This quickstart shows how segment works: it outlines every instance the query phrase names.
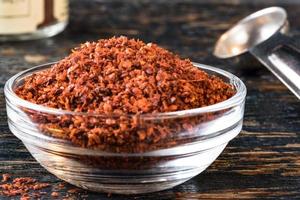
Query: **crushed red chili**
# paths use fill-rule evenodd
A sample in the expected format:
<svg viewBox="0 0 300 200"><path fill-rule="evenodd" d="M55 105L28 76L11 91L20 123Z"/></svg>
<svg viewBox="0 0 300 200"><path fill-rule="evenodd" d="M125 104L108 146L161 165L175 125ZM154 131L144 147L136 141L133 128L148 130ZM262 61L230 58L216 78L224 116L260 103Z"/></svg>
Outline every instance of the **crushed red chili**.
<svg viewBox="0 0 300 200"><path fill-rule="evenodd" d="M122 36L100 40L96 42L87 42L74 49L71 54L48 69L36 73L26 78L23 84L14 90L18 96L33 103L43 105L43 106L82 113L103 114L107 117L89 117L77 115L72 116L68 115L58 117L38 114L31 110L26 111L34 121L39 123L41 129L45 133L55 137L69 140L82 147L106 149L114 151L139 152L157 148L159 144L174 146L175 142L164 140L177 131L192 130L195 120L202 121L209 119L209 115L191 119L185 119L181 122L169 121L154 122L146 124L140 121L139 116L146 113L158 113L192 109L211 105L226 100L235 94L234 88L217 77L210 75L194 66L190 60L184 59L153 43L146 44L141 41Z"/></svg>
<svg viewBox="0 0 300 200"><path fill-rule="evenodd" d="M59 197L59 193L57 192L53 192L52 191L51 196L55 198L58 197Z"/></svg>
<svg viewBox="0 0 300 200"><path fill-rule="evenodd" d="M3 174L2 177L2 182L6 182L10 180L11 176L10 174Z"/></svg>
<svg viewBox="0 0 300 200"><path fill-rule="evenodd" d="M24 200L34 198L39 198L41 195L41 190L50 186L48 183L41 183L34 179L29 177L25 177L17 178L13 179L10 183L8 183L9 179L5 178L4 177L8 177L7 174L3 175L3 184L0 185L0 196L2 195L10 197L17 196L21 196L20 199Z"/></svg>
<svg viewBox="0 0 300 200"><path fill-rule="evenodd" d="M48 197L55 198L61 197L65 199L86 199L87 195L87 192L81 189L77 188L73 186L68 186L69 189L66 188L65 183L61 182L53 185L53 184L42 182L30 177L24 177L10 178L13 176L9 174L2 174L3 178L0 185L0 197L8 197L12 199L19 197L18 199L23 200L39 199L43 199ZM50 194L49 190L52 191Z"/></svg>

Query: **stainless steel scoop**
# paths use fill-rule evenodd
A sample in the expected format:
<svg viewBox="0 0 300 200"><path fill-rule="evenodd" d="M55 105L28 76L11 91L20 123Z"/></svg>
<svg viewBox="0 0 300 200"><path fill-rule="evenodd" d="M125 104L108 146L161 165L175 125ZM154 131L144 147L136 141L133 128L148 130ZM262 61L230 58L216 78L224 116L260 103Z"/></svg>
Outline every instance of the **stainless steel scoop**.
<svg viewBox="0 0 300 200"><path fill-rule="evenodd" d="M287 13L283 8L277 7L271 7L259 11L252 14L238 22L237 24L221 36L217 42L214 51L214 55L220 58L229 58L240 55L246 52L250 52L255 57L271 71L275 75L300 99L300 42L283 34L288 31Z"/></svg>

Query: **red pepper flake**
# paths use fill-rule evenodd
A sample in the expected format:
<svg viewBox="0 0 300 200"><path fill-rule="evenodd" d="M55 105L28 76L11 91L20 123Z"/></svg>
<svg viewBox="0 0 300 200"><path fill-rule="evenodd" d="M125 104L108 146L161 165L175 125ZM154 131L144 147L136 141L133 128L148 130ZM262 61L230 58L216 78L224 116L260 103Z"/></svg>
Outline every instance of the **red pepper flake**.
<svg viewBox="0 0 300 200"><path fill-rule="evenodd" d="M15 91L18 96L33 103L64 110L102 114L106 114L106 117L67 116L42 115L34 111L26 110L32 120L40 124L40 129L45 133L54 137L68 140L79 146L117 152L142 152L160 148L164 148L176 145L172 138L174 133L183 132L190 132L198 123L211 119L213 114L173 120L164 120L145 123L138 117L142 114L160 113L198 108L214 104L226 100L235 94L234 88L217 77L210 75L194 66L190 60L184 59L152 43L147 44L139 40L131 39L122 36L91 42L87 42L74 49L70 55L51 67L26 78L23 85L19 86ZM116 115L120 117L109 117Z"/></svg>
<svg viewBox="0 0 300 200"><path fill-rule="evenodd" d="M9 180L11 176L10 174L3 174L2 177L2 182L6 182L9 181Z"/></svg>
<svg viewBox="0 0 300 200"><path fill-rule="evenodd" d="M78 188L73 188L71 189L70 189L66 192L73 194L81 192L82 190Z"/></svg>
<svg viewBox="0 0 300 200"><path fill-rule="evenodd" d="M16 196L21 196L20 199L25 200L33 198L38 198L41 196L41 192L38 190L42 190L50 185L46 183L40 183L36 180L32 178L28 177L20 177L22 178L17 178L13 179L11 183L5 183L1 185L0 186L0 195L5 196L11 197ZM5 181L6 182L9 180Z"/></svg>
<svg viewBox="0 0 300 200"><path fill-rule="evenodd" d="M62 190L63 189L66 187L65 184L66 183L60 183L56 185L55 184L55 188Z"/></svg>
<svg viewBox="0 0 300 200"><path fill-rule="evenodd" d="M59 193L57 192L52 192L51 195L53 197L59 197Z"/></svg>

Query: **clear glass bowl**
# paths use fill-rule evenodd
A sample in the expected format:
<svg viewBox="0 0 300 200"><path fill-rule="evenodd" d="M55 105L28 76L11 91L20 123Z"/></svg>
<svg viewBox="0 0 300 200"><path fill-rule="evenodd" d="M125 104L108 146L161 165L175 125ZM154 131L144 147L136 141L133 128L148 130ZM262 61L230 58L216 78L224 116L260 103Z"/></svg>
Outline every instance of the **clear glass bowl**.
<svg viewBox="0 0 300 200"><path fill-rule="evenodd" d="M210 74L214 74L235 87L237 93L228 100L210 106L187 110L165 113L119 116L110 116L98 114L79 113L49 108L26 101L18 97L14 91L17 86L24 83L24 78L36 72L50 67L54 63L50 63L32 68L26 71L19 73L6 82L5 91L9 128L24 144L36 160L51 173L64 180L79 187L93 191L126 194L132 194L153 192L171 188L188 180L205 170L222 152L230 140L237 136L242 128L246 88L241 80L228 72L212 67L195 63L195 65ZM126 135L132 137L129 144L125 140L123 145L116 145L102 138L104 144L94 148L87 148L79 147L60 136L66 134L72 134L70 129L79 129L83 123L88 128L84 130L87 135L92 129L104 127L112 128L122 122L135 123L135 129ZM149 137L144 134L141 141L135 139L142 132L146 133L150 129L155 132L156 137Z"/></svg>

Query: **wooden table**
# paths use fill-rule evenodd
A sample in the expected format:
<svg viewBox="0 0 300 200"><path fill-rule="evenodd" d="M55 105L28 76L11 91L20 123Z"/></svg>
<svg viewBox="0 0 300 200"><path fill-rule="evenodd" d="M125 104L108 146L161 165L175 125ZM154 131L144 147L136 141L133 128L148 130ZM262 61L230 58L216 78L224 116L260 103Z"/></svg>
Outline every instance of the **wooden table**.
<svg viewBox="0 0 300 200"><path fill-rule="evenodd" d="M144 0L124 1L87 1L73 0L71 6L72 15L70 25L65 32L53 38L35 41L0 44L0 174L9 173L16 177L30 176L36 178L40 181L55 184L62 182L41 167L28 152L21 142L9 131L6 120L6 114L3 88L6 81L9 77L18 72L38 64L58 60L68 53L70 49L83 42L118 35L126 35L148 41L153 41L194 61L220 67L230 71L242 78L248 89L244 126L243 130L239 136L231 142L222 154L206 171L187 182L170 190L147 195L127 196L100 194L87 192L82 196L68 194L76 199L211 199L300 199L300 102L268 71L260 65L254 62L240 64L236 61L221 61L214 58L211 54L215 40L221 33L241 18L252 12L268 6L268 2L263 4L258 1L249 1L242 3L235 1L229 1L222 3L195 1L148 1ZM278 1L288 10L292 29L291 34L300 40L300 4L295 1ZM43 199L51 199L50 194L54 187L49 187ZM69 184L60 197L67 195L67 190L74 187ZM0 199L10 199L1 196Z"/></svg>

